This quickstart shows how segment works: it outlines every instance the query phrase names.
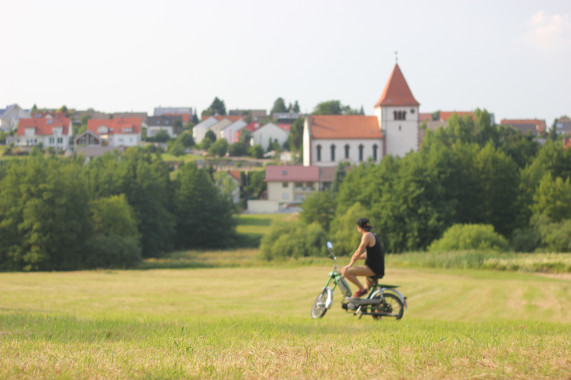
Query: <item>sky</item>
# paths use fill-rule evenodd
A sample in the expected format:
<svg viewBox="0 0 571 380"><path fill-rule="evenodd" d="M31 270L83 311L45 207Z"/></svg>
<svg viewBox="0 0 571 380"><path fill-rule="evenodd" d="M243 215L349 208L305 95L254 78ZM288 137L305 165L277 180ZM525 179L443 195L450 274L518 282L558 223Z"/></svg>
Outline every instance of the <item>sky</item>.
<svg viewBox="0 0 571 380"><path fill-rule="evenodd" d="M336 99L371 116L398 57L398 63L423 112L486 109L494 114L497 122L505 118L539 118L551 125L555 118L571 114L571 0L455 0L451 1L319 0L163 0L159 1L101 0L0 0L0 74L0 108L16 103L23 107L56 108L94 109L104 112L134 111L152 113L155 107L191 107L200 113L217 97L224 101L227 109L271 109L275 100L281 96L288 104L298 101L302 112L312 112L318 103Z"/></svg>

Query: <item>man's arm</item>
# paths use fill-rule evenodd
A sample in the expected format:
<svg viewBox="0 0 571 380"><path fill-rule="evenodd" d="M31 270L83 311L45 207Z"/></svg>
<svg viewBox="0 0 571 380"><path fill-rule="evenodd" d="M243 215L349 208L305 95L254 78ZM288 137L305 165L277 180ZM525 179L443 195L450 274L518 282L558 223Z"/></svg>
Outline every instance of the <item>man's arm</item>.
<svg viewBox="0 0 571 380"><path fill-rule="evenodd" d="M359 246L353 255L349 264L343 268L342 273L347 268L352 266L357 260L366 258L366 254L367 238L367 234L363 234L361 241Z"/></svg>

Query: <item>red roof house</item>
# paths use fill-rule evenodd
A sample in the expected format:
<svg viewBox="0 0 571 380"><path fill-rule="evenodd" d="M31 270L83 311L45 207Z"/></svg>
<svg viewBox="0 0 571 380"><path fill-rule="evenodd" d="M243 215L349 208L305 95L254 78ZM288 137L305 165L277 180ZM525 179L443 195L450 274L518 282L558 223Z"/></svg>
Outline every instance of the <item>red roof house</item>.
<svg viewBox="0 0 571 380"><path fill-rule="evenodd" d="M108 142L109 146L136 146L141 140L141 127L142 119L138 117L119 117L121 118L109 119L89 119L88 121L87 130L94 132Z"/></svg>

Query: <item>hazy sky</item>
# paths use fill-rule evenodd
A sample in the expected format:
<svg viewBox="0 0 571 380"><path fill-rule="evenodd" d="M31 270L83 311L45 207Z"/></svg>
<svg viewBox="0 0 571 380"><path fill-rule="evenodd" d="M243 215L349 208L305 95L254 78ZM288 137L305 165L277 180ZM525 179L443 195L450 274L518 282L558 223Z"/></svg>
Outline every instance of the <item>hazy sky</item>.
<svg viewBox="0 0 571 380"><path fill-rule="evenodd" d="M118 0L0 0L0 73L0 109L15 102L25 108L38 107L56 108L64 104L71 108L84 109L91 107L101 111L151 111L158 106L185 106L205 110L216 96L225 101L227 109L271 109L275 98L283 97L287 103L297 100L304 112L311 112L318 102L335 99L371 114L394 65L397 50L399 64L415 97L421 104L421 112L485 108L494 113L498 122L503 118L544 118L550 126L555 117L571 113L571 0L462 1L304 0L275 1L195 0L130 1Z"/></svg>

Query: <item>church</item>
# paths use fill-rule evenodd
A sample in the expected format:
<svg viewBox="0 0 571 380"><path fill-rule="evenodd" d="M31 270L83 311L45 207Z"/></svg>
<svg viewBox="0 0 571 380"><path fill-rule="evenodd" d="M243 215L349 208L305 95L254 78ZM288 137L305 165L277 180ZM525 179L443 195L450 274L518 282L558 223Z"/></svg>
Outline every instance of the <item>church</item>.
<svg viewBox="0 0 571 380"><path fill-rule="evenodd" d="M303 140L303 166L335 167L341 162L347 162L354 166L366 161L380 162L384 156L389 155L401 157L410 151L418 151L419 139L419 103L414 97L397 62L394 67L379 100L375 105L375 116L355 115L311 115L306 118L304 127Z"/></svg>

